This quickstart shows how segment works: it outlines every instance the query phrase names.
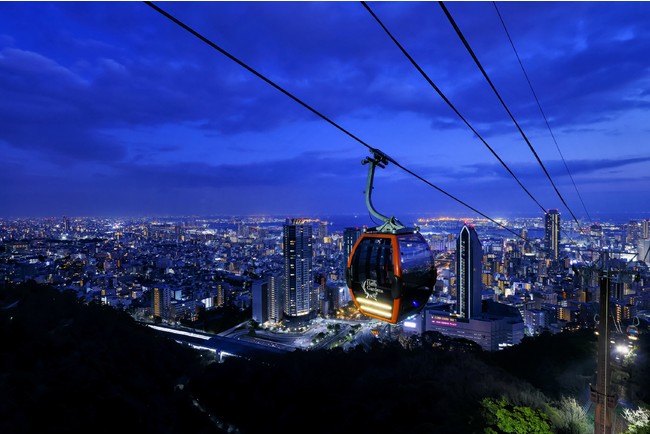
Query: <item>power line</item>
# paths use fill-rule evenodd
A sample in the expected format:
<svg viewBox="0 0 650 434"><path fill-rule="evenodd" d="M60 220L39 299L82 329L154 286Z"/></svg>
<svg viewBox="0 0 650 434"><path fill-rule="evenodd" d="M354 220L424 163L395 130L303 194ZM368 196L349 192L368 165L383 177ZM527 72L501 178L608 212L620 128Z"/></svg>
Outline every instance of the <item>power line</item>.
<svg viewBox="0 0 650 434"><path fill-rule="evenodd" d="M350 137L374 153L378 152L385 156L384 153L374 148L314 108L248 65L195 30L148 0L143 2L152 8L199 39L264 81L295 101L313 113ZM390 157L386 156L388 160L401 169L442 193L448 197L480 215L502 228L523 239L523 237L504 225L491 218L470 205L408 169Z"/></svg>
<svg viewBox="0 0 650 434"><path fill-rule="evenodd" d="M481 135L477 132L462 114L458 110L439 88L422 69L418 64L406 50L397 40L378 17L367 4L365 1L360 1L363 5L402 52L412 64L420 73L430 85L447 104L471 130L491 152L517 182L520 186L528 195L540 208L543 212L547 211L528 190L521 182L518 178Z"/></svg>
<svg viewBox="0 0 650 434"><path fill-rule="evenodd" d="M521 60L517 50L508 31L505 23L495 2L493 0L493 4L503 26L505 32L511 45L530 88L541 114L545 121L547 127L554 143L562 160L584 210L587 216L589 221L593 221L591 218L580 193L570 171L551 128L547 118L542 108L539 100L526 71Z"/></svg>
<svg viewBox="0 0 650 434"><path fill-rule="evenodd" d="M579 223L573 212L560 193L543 163L526 135L510 111L492 82L458 26L442 1L438 1L448 19L454 28L457 34L473 59L508 114L511 118L533 154L546 175L558 196L571 215L581 231L582 233L582 228Z"/></svg>

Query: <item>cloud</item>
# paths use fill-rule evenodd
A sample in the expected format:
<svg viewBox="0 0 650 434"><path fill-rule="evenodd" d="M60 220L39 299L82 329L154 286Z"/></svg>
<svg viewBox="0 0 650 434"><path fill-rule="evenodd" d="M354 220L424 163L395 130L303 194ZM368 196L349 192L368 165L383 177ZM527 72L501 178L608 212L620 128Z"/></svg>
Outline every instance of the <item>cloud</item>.
<svg viewBox="0 0 650 434"><path fill-rule="evenodd" d="M141 165L134 163L118 165L118 177L126 180L120 183L152 188L176 189L193 188L212 188L226 186L233 189L256 186L275 187L285 187L298 183L315 186L325 180L336 178L340 180L364 180L367 167L360 165L358 160L332 158L313 152L307 152L292 158L274 161L249 163L212 165L207 163L193 162L169 164Z"/></svg>
<svg viewBox="0 0 650 434"><path fill-rule="evenodd" d="M649 66L646 55L650 41L650 33L643 23L650 18L650 8L644 5L625 4L620 7L593 3L566 3L501 3L499 9L545 112L554 127L585 125L617 118L626 110L635 108L648 109L647 101L641 99L643 90L648 88L646 76ZM497 89L523 128L545 128L545 124L501 24L491 4L470 3L450 3L449 8ZM448 23L443 23L449 30L449 44L459 55L444 53L450 71L451 81L445 77L437 83L471 123L481 123L491 132L513 128L509 118ZM625 28L626 39L620 37L620 28ZM429 72L435 82L437 77Z"/></svg>
<svg viewBox="0 0 650 434"><path fill-rule="evenodd" d="M638 157L629 157L614 159L595 159L569 160L565 162L573 176L595 174L605 170L611 171L635 164L650 162L650 156L642 156ZM444 173L452 180L461 176L500 178L513 178L499 162L493 163L480 163L468 164L448 170ZM506 164L520 179L535 182L541 178L547 179L541 166L537 162L523 163ZM544 161L544 166L554 179L568 177L567 170L563 161L559 160ZM441 172L439 167L432 172Z"/></svg>
<svg viewBox="0 0 650 434"><path fill-rule="evenodd" d="M39 54L6 47L0 54L0 139L17 148L35 150L66 161L75 160L106 160L119 159L125 153L123 148L110 137L102 134L93 127L98 124L89 112L89 107L79 103L88 92L87 83L72 71Z"/></svg>
<svg viewBox="0 0 650 434"><path fill-rule="evenodd" d="M6 158L22 168L5 197L20 210L19 197L31 194L51 207L61 206L41 192L56 195L55 186L69 189L80 207L108 210L117 202L122 209L181 209L242 206L251 209L254 203L280 209L282 204L324 206L354 206L365 185L365 168L333 150L343 148L335 130L328 134L317 116L142 3L17 3L2 6L0 48L0 142L6 145ZM472 134L403 56L361 4L349 2L169 2L161 6L328 117L401 160L415 160L414 170L454 194L467 194L479 203L514 185L505 169L482 152L471 153L474 145L458 146ZM629 129L602 120L630 119L630 109L642 120L648 109L648 53L650 8L646 3L507 3L498 4L552 127L570 133L573 145L588 132L621 136ZM438 5L425 2L380 2L370 5L445 94L484 137L508 138L514 127L461 44ZM545 126L491 3L459 2L448 6L511 110L530 138ZM412 187L420 182L397 170L380 173L376 200L385 209L414 207L431 194L430 187ZM628 148L625 157L610 158L601 138L592 160L571 158L566 163L582 184L590 182L606 171L620 171L648 161ZM544 175L537 164L512 164L524 184L543 181ZM547 161L547 169L563 183L567 178L562 161ZM591 155L579 152L580 143L566 155ZM304 149L319 149L321 153L305 154ZM629 146L644 142L636 136ZM444 146L430 147L438 138ZM30 163L43 171L30 170Z"/></svg>
<svg viewBox="0 0 650 434"><path fill-rule="evenodd" d="M48 67L30 71L22 80L34 98L49 97L48 106L73 112L87 131L122 126L149 126L201 120L204 131L228 135L249 131L268 131L296 121L311 120L316 116L151 9L143 6L121 5L111 8L89 5L73 9L64 4L52 6L68 26L68 36L57 38L71 44L71 57L64 62L34 52ZM360 4L298 3L285 10L276 3L219 3L215 4L163 5L183 20L327 116L339 121L345 116L367 116L370 110L378 117L400 112L411 113L429 119L433 128L460 127L462 123L402 55ZM552 34L551 41L529 67L545 74L538 89L548 113L559 127L574 121L590 122L608 118L631 105L646 108L646 102L615 100L617 94L640 79L646 44L639 30L626 32L635 38L602 40L588 33L587 50L545 56L561 36ZM430 75L470 121L479 123L486 135L511 125L474 65L467 63L468 55L456 48L458 41L439 9L430 5L377 5L373 7ZM487 40L496 40L502 45L503 39L479 38L475 48L498 84L510 81L513 74L521 74L512 60L505 63L503 53L489 47ZM541 126L537 109L528 96L527 103L509 100L524 126L532 122ZM458 19L469 17L471 26L481 22L471 20L486 7L452 5L463 10ZM522 53L532 40L539 41L542 29L533 29L539 33L524 33ZM553 17L571 6L546 5L545 14ZM566 104L567 99L588 104L579 111ZM65 72L80 85L75 87L64 81ZM88 34L89 26L96 26L104 32ZM108 34L107 23L120 23ZM589 93L595 86L600 92L594 97ZM607 79L616 73L617 80Z"/></svg>
<svg viewBox="0 0 650 434"><path fill-rule="evenodd" d="M99 166L86 168L73 172L62 170L55 174L43 172L18 161L0 175L0 182L7 187L0 194L0 215L28 215L37 209L56 214L76 209L83 213L104 215L173 213L177 215L201 212L216 214L223 212L237 213L235 203L244 206L252 212L255 207L273 209L279 213L302 209L309 210L311 205L324 211L329 209L363 208L363 190L365 183L366 167L361 165L358 159L336 159L320 153L306 153L294 158L263 163L252 163L217 165L196 162L171 164L143 165L135 163L122 163L112 168Z"/></svg>

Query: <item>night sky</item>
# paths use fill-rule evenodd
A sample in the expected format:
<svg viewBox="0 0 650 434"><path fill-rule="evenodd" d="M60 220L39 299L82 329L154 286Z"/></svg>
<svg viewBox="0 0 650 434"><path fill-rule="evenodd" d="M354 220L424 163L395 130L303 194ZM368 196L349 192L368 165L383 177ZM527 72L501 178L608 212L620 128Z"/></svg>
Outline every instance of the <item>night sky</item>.
<svg viewBox="0 0 650 434"><path fill-rule="evenodd" d="M76 216L305 215L367 214L364 199L368 149L142 2L0 2L0 217ZM496 4L546 117L542 116L493 2L447 2L448 9L507 106L520 125L572 212L579 218L597 220L615 212L647 218L650 207L650 123L650 2L500 2ZM156 4L371 146L382 150L403 166L490 217L542 215L540 209L491 152L429 84L360 2L161 2ZM428 76L545 209L556 208L565 216L569 214L528 145L488 84L437 2L370 2L371 9ZM403 214L477 216L473 211L391 164L377 172L373 201L380 213L399 216Z"/></svg>

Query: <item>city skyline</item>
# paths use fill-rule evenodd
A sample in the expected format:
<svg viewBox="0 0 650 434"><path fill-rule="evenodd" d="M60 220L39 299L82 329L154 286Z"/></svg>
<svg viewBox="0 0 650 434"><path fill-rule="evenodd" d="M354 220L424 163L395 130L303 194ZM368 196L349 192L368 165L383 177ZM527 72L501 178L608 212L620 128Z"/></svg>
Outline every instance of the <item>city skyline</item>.
<svg viewBox="0 0 650 434"><path fill-rule="evenodd" d="M0 4L0 112L0 146L5 163L0 182L0 217L200 215L305 215L366 214L364 195L367 149L142 2L13 2ZM648 111L650 34L645 24L650 17L650 4L643 2L496 2L448 2L446 6L510 110L527 135L563 197L578 218L588 219L573 185L572 176L592 220L614 212L646 218L650 210L645 117ZM521 187L409 62L365 8L359 2L165 2L157 5L364 141L467 204L492 217L544 214ZM530 150L467 52L438 2L380 2L367 4L485 141L499 154L544 209L558 209L566 222L570 217ZM384 214L474 215L472 211L390 163L376 174L373 200ZM510 44L510 35L561 151L560 155Z"/></svg>

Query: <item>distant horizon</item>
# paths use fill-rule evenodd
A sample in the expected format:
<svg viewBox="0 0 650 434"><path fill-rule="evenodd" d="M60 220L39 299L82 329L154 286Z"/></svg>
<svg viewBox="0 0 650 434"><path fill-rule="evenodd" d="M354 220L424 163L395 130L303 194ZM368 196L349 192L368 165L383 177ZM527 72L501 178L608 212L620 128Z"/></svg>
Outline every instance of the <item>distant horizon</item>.
<svg viewBox="0 0 650 434"><path fill-rule="evenodd" d="M40 219L47 220L56 220L65 218L76 219L167 219L173 220L192 219L233 219L256 218L283 219L304 218L316 218L320 220L329 221L328 219L349 218L367 219L372 223L373 219L368 212L364 213L280 213L268 214L264 213L214 214L143 214L121 215L95 215L51 214L39 216L0 216L0 220L36 220ZM473 221L488 220L481 216L471 216L467 214L438 214L411 212L399 214L404 217L397 216L399 220L414 219L441 219L448 218L456 220L468 220ZM650 219L650 212L611 212L609 213L596 213L603 221L610 220L643 220ZM531 214L488 216L494 220L507 219L528 219L543 218L544 214L540 213L536 215ZM561 222L573 221L571 216L560 212ZM577 217L579 221L586 221L586 218ZM593 221L592 224L600 221Z"/></svg>

